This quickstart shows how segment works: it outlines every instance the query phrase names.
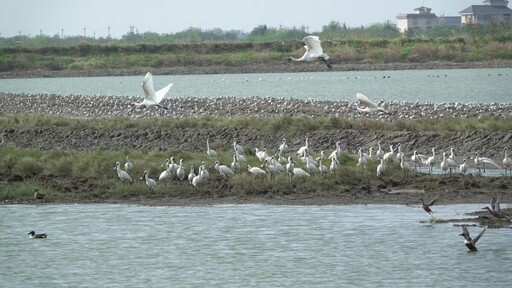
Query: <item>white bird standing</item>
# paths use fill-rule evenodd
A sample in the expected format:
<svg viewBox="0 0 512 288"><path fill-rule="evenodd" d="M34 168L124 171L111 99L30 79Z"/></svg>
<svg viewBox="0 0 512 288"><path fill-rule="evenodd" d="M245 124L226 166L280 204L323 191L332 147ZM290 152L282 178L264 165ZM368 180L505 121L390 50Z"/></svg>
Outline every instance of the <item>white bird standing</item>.
<svg viewBox="0 0 512 288"><path fill-rule="evenodd" d="M396 156L398 161L400 162L403 155L404 157L404 155L401 151L401 143L398 143L397 149L397 153Z"/></svg>
<svg viewBox="0 0 512 288"><path fill-rule="evenodd" d="M234 176L234 172L228 167L225 165L221 165L219 161L215 161L215 166L214 166L217 171L218 171L220 175L226 178L228 178Z"/></svg>
<svg viewBox="0 0 512 288"><path fill-rule="evenodd" d="M308 137L306 137L305 141L305 145L299 148L299 149L296 154L296 155L300 157L303 156L304 156L305 152L309 149Z"/></svg>
<svg viewBox="0 0 512 288"><path fill-rule="evenodd" d="M433 166L434 166L436 162L435 157L435 148L432 148L432 156L428 157L424 163L429 166L429 173L430 175L433 171ZM419 155L420 157L423 155Z"/></svg>
<svg viewBox="0 0 512 288"><path fill-rule="evenodd" d="M287 139L283 138L282 142L279 147L279 151L282 153L287 153L289 150L289 148L287 144L286 145L286 140Z"/></svg>
<svg viewBox="0 0 512 288"><path fill-rule="evenodd" d="M191 185L192 183L192 182L194 178L195 176L196 178L196 175L194 171L194 167L192 164L190 167L190 171L188 175L188 180Z"/></svg>
<svg viewBox="0 0 512 288"><path fill-rule="evenodd" d="M328 173L329 169L329 168L326 167L328 166L323 165L322 161L323 159L323 157L317 157L316 159L318 164L318 168L319 172L323 175L326 175Z"/></svg>
<svg viewBox="0 0 512 288"><path fill-rule="evenodd" d="M247 163L246 157L242 154L239 151L237 147L235 150L235 154L237 158L237 162L242 163Z"/></svg>
<svg viewBox="0 0 512 288"><path fill-rule="evenodd" d="M209 139L207 139L207 151L206 151L208 156L209 156L210 159L215 158L217 158L217 152L214 150L210 148Z"/></svg>
<svg viewBox="0 0 512 288"><path fill-rule="evenodd" d="M336 157L332 157L334 158L331 158L331 164L329 169L331 173L336 173L336 172L338 168L337 164L338 162L338 161Z"/></svg>
<svg viewBox="0 0 512 288"><path fill-rule="evenodd" d="M149 173L146 171L144 171L144 174L140 177L140 181L141 180L145 179L145 182L150 189L155 189L157 185L157 182L153 179L149 178Z"/></svg>
<svg viewBox="0 0 512 288"><path fill-rule="evenodd" d="M421 169L421 165L422 161L416 150L414 150L414 152L412 156L411 155L411 160L414 164L415 171L417 170L418 164Z"/></svg>
<svg viewBox="0 0 512 288"><path fill-rule="evenodd" d="M169 159L166 159L164 163L160 166L165 166L166 169L162 172L161 172L159 176L158 181L162 181L170 178L171 176L171 172L169 168L169 163L170 163Z"/></svg>
<svg viewBox="0 0 512 288"><path fill-rule="evenodd" d="M209 173L207 169L206 170L206 165L204 161L202 161L202 163L200 167L202 167L201 172L200 170L201 174L201 179L204 180L208 180L209 178Z"/></svg>
<svg viewBox="0 0 512 288"><path fill-rule="evenodd" d="M376 155L378 158L383 157L385 153L381 146L381 142L379 140L378 142L378 149L376 153Z"/></svg>
<svg viewBox="0 0 512 288"><path fill-rule="evenodd" d="M248 167L248 172L249 172L257 177L259 175L263 175L267 173L262 169L258 167L251 167L250 165L246 166Z"/></svg>
<svg viewBox="0 0 512 288"><path fill-rule="evenodd" d="M480 157L479 152L475 152L475 157L474 162L477 167L478 168L480 173L481 173L480 165L482 165L485 173L485 170L486 164L490 164L493 165L499 169L501 169L501 167L495 163L492 159L485 157Z"/></svg>
<svg viewBox="0 0 512 288"><path fill-rule="evenodd" d="M507 168L512 176L512 159L508 157L508 149L506 146L504 149L504 154L503 165L505 172L505 176L507 176Z"/></svg>
<svg viewBox="0 0 512 288"><path fill-rule="evenodd" d="M182 181L185 179L185 170L183 166L183 159L180 159L180 161L177 169L176 172L177 177Z"/></svg>
<svg viewBox="0 0 512 288"><path fill-rule="evenodd" d="M236 173L238 173L240 170L240 162L239 164L237 157L236 152L235 150L235 154L233 156L233 160L231 164L231 169Z"/></svg>
<svg viewBox="0 0 512 288"><path fill-rule="evenodd" d="M117 173L119 178L122 182L127 181L131 183L133 182L132 179L127 172L122 170L119 162L116 162L116 167L115 165L114 170L117 170Z"/></svg>
<svg viewBox="0 0 512 288"><path fill-rule="evenodd" d="M404 171L405 179L407 180L409 177L410 172L414 171L413 170L409 164L410 163L405 162L404 158L406 157L402 154L400 164L401 169Z"/></svg>
<svg viewBox="0 0 512 288"><path fill-rule="evenodd" d="M192 185L196 187L202 182L204 181L204 170L202 166L199 166L199 168L198 175L194 176L191 182Z"/></svg>
<svg viewBox="0 0 512 288"><path fill-rule="evenodd" d="M144 91L144 100L141 102L133 102L132 104L138 106L142 106L151 107L156 106L160 107L164 109L168 109L168 107L162 106L160 103L173 85L172 83L159 90L156 93L153 86L153 78L151 73L148 71L143 80L142 86Z"/></svg>
<svg viewBox="0 0 512 288"><path fill-rule="evenodd" d="M367 162L367 158L363 156L362 148L360 147L359 146L358 155L359 153L359 157L358 161L357 166L360 166L362 170L363 169L366 168Z"/></svg>
<svg viewBox="0 0 512 288"><path fill-rule="evenodd" d="M442 174L447 174L447 169L448 171L449 166L447 162L447 159L446 154L447 153L443 152L443 160L440 164L440 167L442 171Z"/></svg>
<svg viewBox="0 0 512 288"><path fill-rule="evenodd" d="M328 55L324 53L321 44L321 42L318 36L307 36L302 40L305 44L306 51L304 55L300 58L289 57L287 60L292 61L315 61L319 60L324 62L329 70L331 70L332 66L330 63Z"/></svg>
<svg viewBox="0 0 512 288"><path fill-rule="evenodd" d="M394 155L394 150L392 145L390 145L390 152L385 153L383 157L384 162L385 161L392 160L395 154Z"/></svg>
<svg viewBox="0 0 512 288"><path fill-rule="evenodd" d="M377 167L377 177L380 177L384 171L385 169L385 164L383 158L384 157L380 157L380 163Z"/></svg>
<svg viewBox="0 0 512 288"><path fill-rule="evenodd" d="M468 168L466 164L466 159L463 159L462 165L461 163L459 167L461 173L464 174L467 172Z"/></svg>
<svg viewBox="0 0 512 288"><path fill-rule="evenodd" d="M125 170L125 171L130 172L133 167L133 165L129 157L130 156L126 156L125 160L126 159L124 166Z"/></svg>
<svg viewBox="0 0 512 288"><path fill-rule="evenodd" d="M378 105L374 102L372 101L366 96L360 93L356 93L356 98L359 105L363 105L365 107L363 108L359 108L361 107L357 106L357 110L360 112L366 112L370 113L377 112L388 113L383 107Z"/></svg>

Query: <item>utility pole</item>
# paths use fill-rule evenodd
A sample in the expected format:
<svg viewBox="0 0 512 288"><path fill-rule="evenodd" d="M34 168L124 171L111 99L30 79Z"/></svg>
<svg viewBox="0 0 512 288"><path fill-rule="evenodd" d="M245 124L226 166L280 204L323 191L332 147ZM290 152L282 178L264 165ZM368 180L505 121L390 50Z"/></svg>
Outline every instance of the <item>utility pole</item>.
<svg viewBox="0 0 512 288"><path fill-rule="evenodd" d="M83 28L84 34L83 36L85 39L86 35L86 27Z"/></svg>
<svg viewBox="0 0 512 288"><path fill-rule="evenodd" d="M110 29L111 29L110 24L108 27L107 25L108 34L107 38L110 39L111 38Z"/></svg>
<svg viewBox="0 0 512 288"><path fill-rule="evenodd" d="M61 28L61 37L63 40L64 36L63 34L64 30L65 29Z"/></svg>

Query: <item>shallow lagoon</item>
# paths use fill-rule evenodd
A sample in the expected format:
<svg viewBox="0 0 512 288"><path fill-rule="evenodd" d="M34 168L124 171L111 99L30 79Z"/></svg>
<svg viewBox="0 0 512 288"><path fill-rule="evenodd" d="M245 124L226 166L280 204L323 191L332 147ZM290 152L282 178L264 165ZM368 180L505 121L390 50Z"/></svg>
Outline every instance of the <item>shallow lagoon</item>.
<svg viewBox="0 0 512 288"><path fill-rule="evenodd" d="M476 253L468 252L460 235L461 229L450 224L429 224L421 223L430 217L419 208L395 205L298 206L244 205L227 205L196 207L156 207L121 205L0 205L0 266L3 287L44 286L87 286L260 287L339 287L343 286L366 287L473 287L493 283L493 287L509 287L512 252L510 245L512 229L488 229L476 246L481 250ZM434 206L435 218L469 218L463 213L479 210L484 204ZM26 233L31 230L48 233L48 240L28 239ZM468 227L474 237L482 227Z"/></svg>

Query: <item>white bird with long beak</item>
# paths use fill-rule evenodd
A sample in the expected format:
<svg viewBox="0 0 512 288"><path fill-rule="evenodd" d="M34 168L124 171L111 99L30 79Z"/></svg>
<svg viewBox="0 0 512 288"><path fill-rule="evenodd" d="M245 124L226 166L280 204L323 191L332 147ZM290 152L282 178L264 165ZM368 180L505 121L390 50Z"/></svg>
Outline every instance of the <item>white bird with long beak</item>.
<svg viewBox="0 0 512 288"><path fill-rule="evenodd" d="M363 108L359 108L361 107L357 106L357 110L360 112L365 112L370 113L377 112L388 113L383 107L378 105L374 102L372 101L366 96L360 93L356 93L356 97L358 105L361 105L365 107Z"/></svg>
<svg viewBox="0 0 512 288"><path fill-rule="evenodd" d="M153 179L149 178L149 173L146 171L144 171L144 173L140 178L140 180L145 180L145 182L150 189L155 189L157 185L157 182Z"/></svg>
<svg viewBox="0 0 512 288"><path fill-rule="evenodd" d="M300 62L303 61L317 61L319 60L324 62L329 70L333 69L331 63L330 65L329 57L325 52L324 54L321 44L321 42L318 36L307 36L302 40L305 44L306 51L304 55L300 58L289 57L287 60Z"/></svg>
<svg viewBox="0 0 512 288"><path fill-rule="evenodd" d="M126 171L121 170L120 163L118 162L116 162L116 164L114 168L114 170L117 170L117 173L119 178L122 182L127 181L131 183L132 181L133 183L132 179Z"/></svg>
<svg viewBox="0 0 512 288"><path fill-rule="evenodd" d="M141 106L150 107L156 106L164 109L168 109L168 107L162 106L160 103L173 85L172 83L159 90L155 92L153 85L153 78L151 73L148 71L143 80L142 86L144 93L144 100L141 102L133 102L133 104L139 107Z"/></svg>
<svg viewBox="0 0 512 288"><path fill-rule="evenodd" d="M493 165L499 169L501 169L501 167L495 163L492 159L485 157L480 157L479 152L475 152L474 162L477 167L479 170L479 172L481 172L480 167L482 164L484 172L485 173L486 164L490 164Z"/></svg>

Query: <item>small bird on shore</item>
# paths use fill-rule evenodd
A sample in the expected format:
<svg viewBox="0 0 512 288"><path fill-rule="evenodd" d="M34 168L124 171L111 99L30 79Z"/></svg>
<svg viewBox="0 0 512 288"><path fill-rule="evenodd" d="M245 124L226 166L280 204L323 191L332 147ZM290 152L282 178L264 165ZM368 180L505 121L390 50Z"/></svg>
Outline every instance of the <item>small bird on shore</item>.
<svg viewBox="0 0 512 288"><path fill-rule="evenodd" d="M331 70L332 66L329 60L329 56L325 53L323 51L320 40L318 36L307 36L302 40L305 44L306 51L304 55L300 58L296 58L292 57L287 58L288 61L295 61L299 62L304 61L315 61L319 60L324 62L329 70Z"/></svg>
<svg viewBox="0 0 512 288"><path fill-rule="evenodd" d="M169 109L169 108L160 104L160 103L173 85L172 83L159 90L155 92L153 85L153 78L151 73L148 71L144 78L142 83L142 87L144 92L144 100L141 102L133 102L132 104L138 107L143 106L147 107L151 107L156 106L165 109Z"/></svg>
<svg viewBox="0 0 512 288"><path fill-rule="evenodd" d="M464 237L465 240L464 241L465 246L471 251L474 252L478 251L478 250L475 245L487 229L487 226L485 226L483 230L473 239L470 237L470 233L469 232L465 226L462 226L462 233L458 235Z"/></svg>
<svg viewBox="0 0 512 288"><path fill-rule="evenodd" d="M357 104L360 105L364 106L364 108L360 108L359 106L356 107L358 112L365 112L369 113L378 112L389 114L383 107L378 105L366 96L360 93L356 93Z"/></svg>
<svg viewBox="0 0 512 288"><path fill-rule="evenodd" d="M30 238L39 239L43 239L47 238L47 234L43 233L39 234L37 234L33 231L30 231L30 232L26 234L31 236L30 237Z"/></svg>
<svg viewBox="0 0 512 288"><path fill-rule="evenodd" d="M45 202L46 196L45 194L39 193L39 190L37 189L35 189L34 198L36 201L36 202L40 204Z"/></svg>
<svg viewBox="0 0 512 288"><path fill-rule="evenodd" d="M431 215L433 213L430 207L431 206L433 206L438 199L439 197L439 195L438 194L435 198L426 203L425 203L423 198L418 199L421 201L421 205L424 211Z"/></svg>

